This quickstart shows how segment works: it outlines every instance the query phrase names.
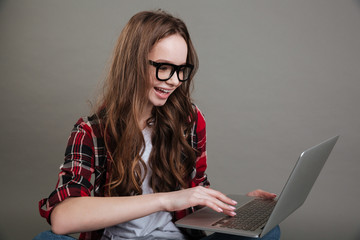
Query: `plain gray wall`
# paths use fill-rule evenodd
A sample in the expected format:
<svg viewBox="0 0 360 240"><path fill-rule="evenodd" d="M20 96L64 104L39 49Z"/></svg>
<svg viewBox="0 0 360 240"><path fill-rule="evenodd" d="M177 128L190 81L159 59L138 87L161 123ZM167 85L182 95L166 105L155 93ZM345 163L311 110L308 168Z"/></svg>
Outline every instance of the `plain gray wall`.
<svg viewBox="0 0 360 240"><path fill-rule="evenodd" d="M1 183L0 239L30 239L38 233L49 228L45 220L38 215L38 200L49 195L57 181L58 166L62 163L67 139L73 125L80 116L89 114L91 105L101 86L114 44L122 28L133 14L142 10L162 8L182 18L187 24L200 58L200 69L195 81L194 99L206 115L208 135L208 173L213 187L226 193L245 192L258 188L279 193L301 151L336 134L341 137L304 205L281 224L284 239L360 239L360 187L359 183L360 115L360 2L352 0L310 0L284 1L276 0L218 1L121 1L20 0L16 1L0 1L0 47L1 165L0 169Z"/></svg>

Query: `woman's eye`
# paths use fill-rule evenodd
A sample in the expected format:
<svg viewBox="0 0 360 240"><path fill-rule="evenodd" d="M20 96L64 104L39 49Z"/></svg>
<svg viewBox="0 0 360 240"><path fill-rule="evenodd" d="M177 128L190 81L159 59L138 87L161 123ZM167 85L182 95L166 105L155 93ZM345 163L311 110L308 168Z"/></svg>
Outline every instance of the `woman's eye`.
<svg viewBox="0 0 360 240"><path fill-rule="evenodd" d="M163 71L167 71L171 68L169 66L163 65L159 67L159 70Z"/></svg>

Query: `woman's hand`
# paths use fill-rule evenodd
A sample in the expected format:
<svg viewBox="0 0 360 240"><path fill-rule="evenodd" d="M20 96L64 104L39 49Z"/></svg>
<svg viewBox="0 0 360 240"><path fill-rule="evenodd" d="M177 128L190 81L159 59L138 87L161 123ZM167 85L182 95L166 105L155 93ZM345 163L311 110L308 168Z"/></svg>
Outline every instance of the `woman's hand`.
<svg viewBox="0 0 360 240"><path fill-rule="evenodd" d="M258 189L248 193L247 196L263 198L264 199L273 199L277 196L276 194L267 192L260 189Z"/></svg>
<svg viewBox="0 0 360 240"><path fill-rule="evenodd" d="M167 193L163 193L160 199L166 211L176 211L185 209L191 207L200 205L202 206L206 206L218 212L223 212L228 215L232 216L236 215L234 211L236 207L232 207L238 203L229 198L222 193L218 191L208 188L199 186L192 188L171 192Z"/></svg>

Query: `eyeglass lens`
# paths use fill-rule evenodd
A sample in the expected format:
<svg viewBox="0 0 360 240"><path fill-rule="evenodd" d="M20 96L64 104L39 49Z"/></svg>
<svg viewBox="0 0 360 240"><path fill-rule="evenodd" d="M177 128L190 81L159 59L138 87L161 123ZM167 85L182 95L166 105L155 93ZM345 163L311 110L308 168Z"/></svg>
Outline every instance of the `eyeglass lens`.
<svg viewBox="0 0 360 240"><path fill-rule="evenodd" d="M186 80L189 78L192 68L187 66L181 66L180 68L176 69L175 70L175 66L164 64L163 64L157 68L157 75L159 79L163 80L167 80L171 78L175 71L177 72L178 79L182 81Z"/></svg>

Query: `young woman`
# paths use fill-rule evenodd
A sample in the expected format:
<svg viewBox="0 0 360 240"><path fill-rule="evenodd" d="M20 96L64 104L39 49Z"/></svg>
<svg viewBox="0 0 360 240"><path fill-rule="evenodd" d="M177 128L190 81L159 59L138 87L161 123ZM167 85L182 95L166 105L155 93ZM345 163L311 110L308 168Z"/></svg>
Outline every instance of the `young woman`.
<svg viewBox="0 0 360 240"><path fill-rule="evenodd" d="M214 210L233 216L236 203L221 193L210 188L205 172L206 166L206 144L205 121L201 112L191 101L190 92L193 77L198 67L198 59L185 24L181 20L161 11L150 12L146 11L133 16L123 30L118 40L105 87L104 95L93 116L79 119L71 133L66 150L64 163L61 170L56 188L47 199L39 201L40 214L51 224L51 231L40 234L36 239L47 238L70 238L62 235L81 232L80 239L180 239L199 238L198 232L180 229L175 226L173 221L182 217L198 206L208 206ZM257 189L248 195L274 199L274 195Z"/></svg>

